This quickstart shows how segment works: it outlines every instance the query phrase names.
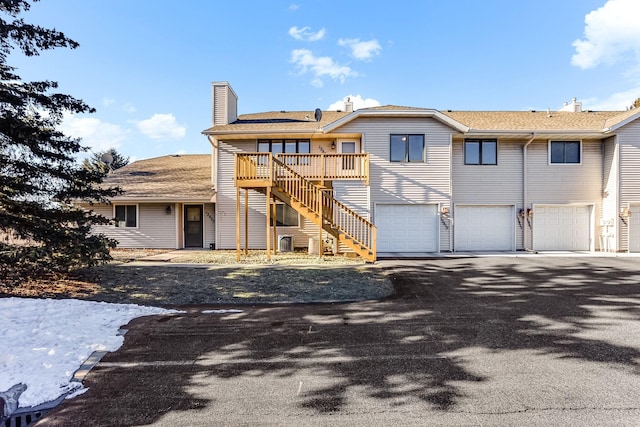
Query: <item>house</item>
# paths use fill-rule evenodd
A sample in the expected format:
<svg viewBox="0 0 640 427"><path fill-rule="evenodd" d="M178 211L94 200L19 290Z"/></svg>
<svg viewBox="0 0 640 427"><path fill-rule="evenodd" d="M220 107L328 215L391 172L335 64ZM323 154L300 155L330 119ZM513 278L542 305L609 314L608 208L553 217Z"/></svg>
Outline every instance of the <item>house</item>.
<svg viewBox="0 0 640 427"><path fill-rule="evenodd" d="M450 251L621 251L640 252L640 110L618 111L585 111L575 99L557 111L441 111L425 108L386 106L355 110L348 101L343 111L272 112L237 115L238 97L226 81L213 84L213 126L203 131L211 145L211 185L216 192L198 200L173 199L172 214L158 215L167 222L172 217L175 230L168 238L174 247L187 246L180 230L186 226L186 210L197 202L214 217L215 233L204 225L202 246L224 249L274 249L284 242L296 247L313 247L321 252L326 245L339 252L354 252L371 261L381 254L408 254ZM162 211L162 203L170 201L159 196L149 206L139 205L139 228L143 222L143 207ZM135 201L141 203L143 190Z"/></svg>
<svg viewBox="0 0 640 427"><path fill-rule="evenodd" d="M117 240L120 248L209 248L215 241L215 194L211 177L211 154L203 155L172 155L137 161L109 173L104 183L109 186L117 186L123 189L124 193L111 199L109 204L95 204L89 208L97 213L114 220L114 224L107 226L96 226L97 230Z"/></svg>

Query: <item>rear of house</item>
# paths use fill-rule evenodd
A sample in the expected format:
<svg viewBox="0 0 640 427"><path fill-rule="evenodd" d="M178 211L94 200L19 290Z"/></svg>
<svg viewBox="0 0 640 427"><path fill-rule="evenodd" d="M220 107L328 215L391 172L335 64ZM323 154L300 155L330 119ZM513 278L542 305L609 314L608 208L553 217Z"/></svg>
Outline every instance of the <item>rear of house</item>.
<svg viewBox="0 0 640 427"><path fill-rule="evenodd" d="M640 251L640 111L585 112L576 100L557 111L443 111L413 107L385 106L355 110L349 101L343 111L279 111L238 115L238 97L226 81L213 83L213 126L203 132L211 143L211 155L170 156L138 162L111 174L108 180L123 187L126 192L108 205L93 208L117 223L103 229L123 247L215 247L221 249L271 249L285 243L280 249L328 247L335 252L353 252L372 259L381 254L410 255L455 251Z"/></svg>

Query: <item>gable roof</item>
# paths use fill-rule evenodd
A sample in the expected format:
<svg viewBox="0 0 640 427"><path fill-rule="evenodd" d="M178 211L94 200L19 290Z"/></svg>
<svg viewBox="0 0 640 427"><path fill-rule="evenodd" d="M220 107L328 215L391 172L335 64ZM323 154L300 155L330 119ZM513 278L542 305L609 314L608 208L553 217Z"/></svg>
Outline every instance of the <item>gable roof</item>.
<svg viewBox="0 0 640 427"><path fill-rule="evenodd" d="M211 179L211 154L199 154L197 155L172 155L136 161L114 171L105 178L103 185L108 186L119 186L125 191L122 195L114 197L111 201L144 201L175 202L179 201L192 202L200 201L205 202L213 201L214 195L213 185Z"/></svg>
<svg viewBox="0 0 640 427"><path fill-rule="evenodd" d="M360 109L351 112L324 111L320 122L315 121L313 112L298 111L294 112L267 112L241 115L235 122L206 129L203 134L210 135L275 134L298 134L329 133L360 117L422 117L435 119L462 133L486 132L519 134L526 133L581 133L596 136L619 128L640 117L640 110L618 111L585 111L581 112L541 111L443 111L432 109L404 106L387 105Z"/></svg>
<svg viewBox="0 0 640 427"><path fill-rule="evenodd" d="M597 112L593 111L576 112L516 111L444 111L443 114L469 127L471 131L521 131L525 132L546 131L572 131L601 132L605 129L607 121L619 115L620 111Z"/></svg>

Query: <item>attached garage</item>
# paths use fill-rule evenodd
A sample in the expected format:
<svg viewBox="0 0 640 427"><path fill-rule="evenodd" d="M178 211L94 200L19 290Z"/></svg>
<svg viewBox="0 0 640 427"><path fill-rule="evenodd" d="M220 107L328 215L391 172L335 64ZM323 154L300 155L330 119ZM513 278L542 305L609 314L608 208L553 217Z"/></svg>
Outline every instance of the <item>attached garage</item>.
<svg viewBox="0 0 640 427"><path fill-rule="evenodd" d="M454 233L455 251L515 251L515 229L514 206L506 205L455 205L454 216Z"/></svg>
<svg viewBox="0 0 640 427"><path fill-rule="evenodd" d="M629 208L631 215L626 219L628 223L629 229L629 252L640 252L640 205L630 205Z"/></svg>
<svg viewBox="0 0 640 427"><path fill-rule="evenodd" d="M533 240L532 244L534 250L546 250L587 251L591 250L592 233L591 220L592 205L534 205L533 230Z"/></svg>
<svg viewBox="0 0 640 427"><path fill-rule="evenodd" d="M438 206L434 204L375 204L375 224L377 228L377 249L378 253L387 252L438 252L439 248Z"/></svg>

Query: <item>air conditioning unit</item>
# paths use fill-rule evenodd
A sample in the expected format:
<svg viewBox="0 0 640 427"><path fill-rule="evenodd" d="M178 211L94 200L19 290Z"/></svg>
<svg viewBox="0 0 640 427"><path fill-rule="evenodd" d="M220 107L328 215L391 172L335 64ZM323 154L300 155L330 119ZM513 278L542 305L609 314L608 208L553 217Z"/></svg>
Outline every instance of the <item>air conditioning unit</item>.
<svg viewBox="0 0 640 427"><path fill-rule="evenodd" d="M293 250L293 236L291 235L278 235L278 251L281 252L292 252Z"/></svg>

